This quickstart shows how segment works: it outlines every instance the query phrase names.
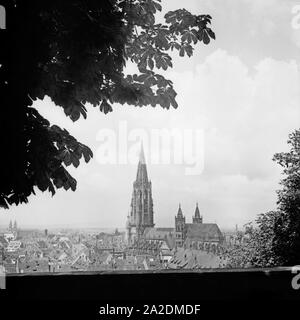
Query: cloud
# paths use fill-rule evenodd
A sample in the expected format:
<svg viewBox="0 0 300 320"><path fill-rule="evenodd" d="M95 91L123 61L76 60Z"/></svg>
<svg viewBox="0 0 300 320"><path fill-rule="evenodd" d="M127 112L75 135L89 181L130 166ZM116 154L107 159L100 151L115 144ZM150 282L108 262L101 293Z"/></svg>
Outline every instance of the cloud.
<svg viewBox="0 0 300 320"><path fill-rule="evenodd" d="M296 29L293 29L291 33L291 37L296 46L300 49L300 28Z"/></svg>
<svg viewBox="0 0 300 320"><path fill-rule="evenodd" d="M283 61L272 58L264 58L251 69L239 56L230 54L225 50L218 49L211 53L191 71L178 72L174 70L167 74L172 80L178 93L179 108L167 110L152 107L138 108L126 106L114 106L115 110L112 114L105 116L95 109L90 111L87 120L82 120L74 124L66 118L59 108L53 105L48 99L37 103L38 110L54 123L58 123L69 130L78 140L88 144L95 152L99 144L96 133L103 128L110 128L118 134L120 121L127 121L128 131L137 128L143 128L147 132L154 128L161 129L186 128L204 130L205 155L204 172L199 176L186 176L183 165L152 165L148 163L148 171L152 182L156 225L173 225L178 201L183 204L190 220L195 204L198 200L206 222L215 221L226 227L244 223L255 218L256 214L274 208L276 204L276 192L281 170L271 160L274 153L287 149L286 142L289 133L299 126L299 112L300 94L299 65L294 61ZM11 209L12 213L18 215L23 222L34 223L41 221L46 224L75 222L110 227L124 225L130 202L132 183L135 178L136 166L130 165L100 165L95 159L90 163L72 171L78 182L78 190L74 193L59 192L53 199L45 195L36 197L30 205Z"/></svg>
<svg viewBox="0 0 300 320"><path fill-rule="evenodd" d="M300 91L299 68L295 61L285 62L267 58L259 62L254 69L250 72L248 67L236 56L232 56L223 50L216 50L203 63L198 65L195 74L189 73L182 75L172 74L175 84L179 91L180 108L186 115L186 120L191 126L195 126L204 113L206 120L206 167L213 174L219 174L223 172L242 173L253 177L265 174L273 174L270 170L270 160L273 153L280 151L287 138L288 132L299 126L299 111ZM220 167L220 160L224 161L225 165Z"/></svg>
<svg viewBox="0 0 300 320"><path fill-rule="evenodd" d="M196 201L201 202L208 219L216 220L222 225L228 227L234 223L244 223L255 218L256 214L276 208L276 192L281 175L281 169L272 160L273 154L287 149L286 141L289 133L300 126L300 89L299 66L295 61L282 61L271 58L266 58L262 60L251 70L243 63L239 57L230 55L224 50L217 50L206 58L204 62L198 65L195 72L175 73L169 74L178 90L179 108L176 113L171 113L169 121L174 125L178 122L183 126L200 127L205 129L205 158L204 171L202 175L193 177L186 177L179 169L177 174L167 169L163 172L164 179L170 182L168 188L163 189L157 194L163 199L170 192L174 199L186 204L190 216L193 212L193 206ZM170 205L164 204L161 199L159 205L163 213L169 210ZM161 218L162 224L167 225L167 215Z"/></svg>

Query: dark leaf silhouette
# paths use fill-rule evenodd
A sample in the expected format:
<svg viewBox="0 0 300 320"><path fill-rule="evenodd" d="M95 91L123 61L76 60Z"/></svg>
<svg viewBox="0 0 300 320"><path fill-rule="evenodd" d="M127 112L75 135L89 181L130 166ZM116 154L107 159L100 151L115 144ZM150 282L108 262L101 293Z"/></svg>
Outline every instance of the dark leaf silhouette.
<svg viewBox="0 0 300 320"><path fill-rule="evenodd" d="M147 0L126 1L122 0L12 0L7 6L8 23L7 34L1 41L0 59L1 119L4 119L1 129L3 160L0 179L0 206L6 208L13 204L26 203L36 187L42 191L49 191L53 195L57 188L76 190L76 181L65 168L71 165L78 167L82 156L87 163L92 158L92 151L86 146L80 143L65 130L51 124L32 107L32 102L47 96L58 106L62 108L66 116L75 121L88 116L86 106L87 102L105 114L112 111L114 103L127 104L138 106L153 106L159 105L164 108L177 107L176 94L172 82L156 72L168 70L173 64L168 52L176 49L180 55L192 55L194 45L201 41L207 44L207 37L199 34L213 35L208 27L212 18L207 15L194 15L182 8L165 14L165 24L155 24L155 13L162 10L161 1ZM134 75L125 75L123 71L127 61L131 61L138 66L139 73Z"/></svg>
<svg viewBox="0 0 300 320"><path fill-rule="evenodd" d="M289 152L276 153L273 160L283 167L283 173L285 177L281 181L282 189L278 191L278 207L276 211L272 211L259 215L256 221L257 226L248 230L246 241L242 244L234 247L229 253L229 264L234 267L253 266L263 267L284 266L290 266L299 264L300 258L300 129L293 132L289 137L288 143L291 147Z"/></svg>

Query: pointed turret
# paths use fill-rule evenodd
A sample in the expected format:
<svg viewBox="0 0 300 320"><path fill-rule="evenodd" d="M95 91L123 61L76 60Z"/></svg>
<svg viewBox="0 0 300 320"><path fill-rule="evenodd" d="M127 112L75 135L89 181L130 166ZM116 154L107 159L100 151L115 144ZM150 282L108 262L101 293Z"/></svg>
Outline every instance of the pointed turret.
<svg viewBox="0 0 300 320"><path fill-rule="evenodd" d="M199 218L200 220L200 213L198 205L198 203L196 203L195 216L195 218Z"/></svg>
<svg viewBox="0 0 300 320"><path fill-rule="evenodd" d="M183 213L182 212L181 205L179 202L179 209L178 207L177 217L179 218L183 218Z"/></svg>
<svg viewBox="0 0 300 320"><path fill-rule="evenodd" d="M202 217L200 215L200 211L198 205L198 203L196 203L196 207L195 212L193 219L193 223L202 223Z"/></svg>
<svg viewBox="0 0 300 320"><path fill-rule="evenodd" d="M175 239L175 246L178 247L182 247L185 240L185 235L186 227L185 218L183 215L183 214L180 203L179 206L177 214L175 217L175 234L176 232Z"/></svg>

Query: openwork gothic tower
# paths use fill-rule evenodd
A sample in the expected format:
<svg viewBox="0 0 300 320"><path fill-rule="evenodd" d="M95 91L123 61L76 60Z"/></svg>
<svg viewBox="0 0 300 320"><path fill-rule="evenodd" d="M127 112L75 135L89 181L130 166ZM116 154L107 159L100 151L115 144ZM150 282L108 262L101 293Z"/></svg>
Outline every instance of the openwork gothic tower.
<svg viewBox="0 0 300 320"><path fill-rule="evenodd" d="M133 184L133 191L132 195L130 213L127 219L127 240L130 245L135 239L139 239L143 234L146 227L154 227L153 205L151 181L148 179L147 170L144 152L142 144L140 154L137 172L136 179Z"/></svg>

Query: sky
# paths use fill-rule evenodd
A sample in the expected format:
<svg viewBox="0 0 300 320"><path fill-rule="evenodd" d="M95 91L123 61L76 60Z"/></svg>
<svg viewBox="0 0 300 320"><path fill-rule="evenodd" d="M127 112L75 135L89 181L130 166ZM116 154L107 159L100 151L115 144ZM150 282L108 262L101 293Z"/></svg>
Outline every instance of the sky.
<svg viewBox="0 0 300 320"><path fill-rule="evenodd" d="M195 14L209 14L213 17L212 26L217 38L207 46L198 45L192 58L174 57L172 70L166 71L165 76L173 81L177 93L178 109L165 110L161 108L122 106L115 105L112 113L106 115L89 106L88 120L80 120L75 123L65 117L61 108L53 104L49 98L35 102L35 106L49 121L65 128L80 141L90 146L94 153L94 158L87 164L83 163L76 169L69 170L79 183L76 192L59 190L53 198L47 193L38 192L26 205L14 206L9 210L0 210L0 227L8 225L10 219L16 219L20 227L54 227L58 226L110 228L115 227L124 228L130 205L132 186L137 168L136 157L126 163L127 152L136 155L140 145L138 137L143 136L148 172L151 181L154 206L154 219L157 227L173 226L179 202L187 221L191 221L197 201L205 222L218 223L221 229L234 228L236 224L241 228L244 224L255 219L256 215L276 208L276 190L280 189L281 169L272 159L274 153L289 150L286 143L289 133L300 127L300 28L292 23L297 20L294 7L300 3L288 0L187 0L183 2L178 0L162 0L163 13L183 7ZM181 163L174 161L167 163L152 160L166 152L175 150L176 143L154 150L152 144L155 129L170 132L175 129L183 139L183 145L194 153L188 154ZM104 150L115 150L116 162L104 164ZM114 149L115 144L122 145L122 149ZM133 71L133 66L128 65L127 72ZM199 166L194 170L196 161ZM109 134L111 138L104 139Z"/></svg>

